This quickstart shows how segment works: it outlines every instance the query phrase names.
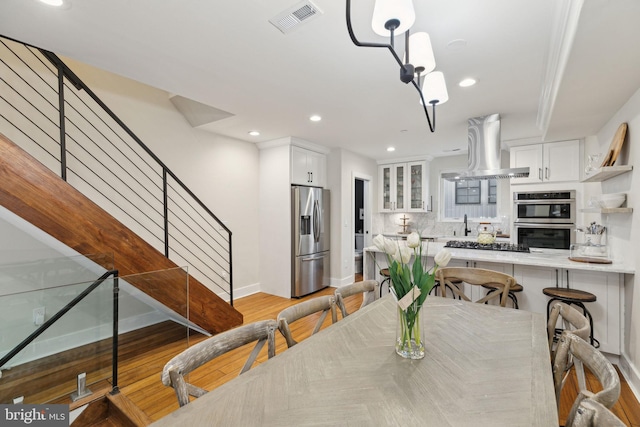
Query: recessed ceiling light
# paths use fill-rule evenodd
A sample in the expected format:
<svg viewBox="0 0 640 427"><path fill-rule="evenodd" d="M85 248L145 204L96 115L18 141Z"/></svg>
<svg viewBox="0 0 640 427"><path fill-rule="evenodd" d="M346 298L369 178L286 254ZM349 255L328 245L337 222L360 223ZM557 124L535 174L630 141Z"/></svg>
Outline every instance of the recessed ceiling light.
<svg viewBox="0 0 640 427"><path fill-rule="evenodd" d="M322 120L321 116L317 115L313 115L309 117L309 120L316 122L320 121Z"/></svg>
<svg viewBox="0 0 640 427"><path fill-rule="evenodd" d="M388 153L389 152L391 152L395 151L395 147L390 146L390 147L387 148Z"/></svg>
<svg viewBox="0 0 640 427"><path fill-rule="evenodd" d="M59 7L64 5L64 1L62 0L38 0L41 2L48 5L53 6Z"/></svg>
<svg viewBox="0 0 640 427"><path fill-rule="evenodd" d="M254 131L248 131L249 135L254 136L259 136L260 134L260 132L258 131L252 130Z"/></svg>
<svg viewBox="0 0 640 427"><path fill-rule="evenodd" d="M469 87L475 85L477 81L475 79L471 78L466 78L459 82L459 86L462 87Z"/></svg>

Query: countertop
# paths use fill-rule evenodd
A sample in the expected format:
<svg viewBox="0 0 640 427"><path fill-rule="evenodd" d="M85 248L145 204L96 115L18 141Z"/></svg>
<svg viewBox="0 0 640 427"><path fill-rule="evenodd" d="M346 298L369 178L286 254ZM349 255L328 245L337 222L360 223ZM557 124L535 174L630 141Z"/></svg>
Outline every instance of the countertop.
<svg viewBox="0 0 640 427"><path fill-rule="evenodd" d="M382 232L384 233L379 233L377 234L381 234L386 237L395 238L406 240L407 237L410 233L405 234L396 232ZM444 238L445 236L441 234L422 234L420 236L422 240L435 240ZM378 235L374 233L373 236L374 236Z"/></svg>
<svg viewBox="0 0 640 427"><path fill-rule="evenodd" d="M631 265L627 265L615 260L610 264L598 264L579 262L569 260L569 250L541 249L531 249L531 253L493 251L489 250L463 249L448 248L452 254L452 259L475 261L525 265L556 268L560 268L572 270L581 270L631 274L635 274L635 267ZM434 256L437 252L443 248L446 242L423 242L423 256ZM376 246L371 246L364 249L367 252L381 252ZM399 242L399 244L407 244L404 242Z"/></svg>

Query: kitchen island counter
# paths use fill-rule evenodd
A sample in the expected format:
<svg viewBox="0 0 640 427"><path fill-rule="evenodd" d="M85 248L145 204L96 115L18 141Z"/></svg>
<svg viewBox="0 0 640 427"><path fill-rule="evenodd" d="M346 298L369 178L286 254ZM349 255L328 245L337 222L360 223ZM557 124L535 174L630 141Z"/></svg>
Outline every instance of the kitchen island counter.
<svg viewBox="0 0 640 427"><path fill-rule="evenodd" d="M635 274L635 267L614 260L612 264L596 264L570 261L569 250L533 249L531 253L473 249L448 248L453 256L448 266L483 268L502 272L513 276L523 287L523 291L516 294L520 310L546 314L548 298L542 290L547 287L558 287L578 289L595 294L597 301L587 304L594 321L594 336L600 343L601 351L614 355L620 355L623 332L620 313L624 313L624 275ZM380 269L387 267L387 260L383 253L374 246L364 249L364 280L373 279L381 283L387 278L380 275ZM434 264L433 257L445 246L445 242L423 242L422 255L427 257L426 264L430 269ZM463 291L473 300L478 300L485 293L476 287L471 287ZM397 241L401 245L406 245L406 241ZM381 292L386 292L386 284Z"/></svg>
<svg viewBox="0 0 640 427"><path fill-rule="evenodd" d="M572 270L594 271L629 274L635 274L635 267L615 260L610 264L601 264L578 262L569 260L569 250L539 249L532 248L530 253L486 250L448 248L452 254L452 259L458 260L520 265L548 267ZM445 246L445 242L423 242L423 256L432 257ZM365 254L381 252L378 248L373 245L364 249ZM371 255L365 255L365 263L371 262ZM404 245L405 240L398 243Z"/></svg>

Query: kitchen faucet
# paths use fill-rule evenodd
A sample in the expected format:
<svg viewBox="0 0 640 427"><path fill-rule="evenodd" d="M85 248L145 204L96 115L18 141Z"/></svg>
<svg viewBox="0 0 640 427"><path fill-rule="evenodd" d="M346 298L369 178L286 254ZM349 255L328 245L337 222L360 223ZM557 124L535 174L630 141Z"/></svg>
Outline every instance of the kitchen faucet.
<svg viewBox="0 0 640 427"><path fill-rule="evenodd" d="M464 217L464 235L467 236L471 231L468 227L467 215L465 212Z"/></svg>

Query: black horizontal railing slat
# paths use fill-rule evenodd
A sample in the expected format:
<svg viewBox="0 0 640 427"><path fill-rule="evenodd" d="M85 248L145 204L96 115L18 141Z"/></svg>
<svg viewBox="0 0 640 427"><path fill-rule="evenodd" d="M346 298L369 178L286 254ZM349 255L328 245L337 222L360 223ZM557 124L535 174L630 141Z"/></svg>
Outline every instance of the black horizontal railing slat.
<svg viewBox="0 0 640 427"><path fill-rule="evenodd" d="M59 164L61 177L94 200L106 203L123 223L146 239L152 239L154 248L159 243L167 257L177 256L194 270L195 276L207 286L218 289L229 296L229 301L233 305L232 232L149 148L62 60L53 53L1 36L0 41L6 50L0 51L0 60L12 77L0 76L3 83L9 87L12 95L6 96L0 92L0 97L7 105L6 109L0 102L0 116L25 139L20 146L36 144L48 157L52 156ZM60 153L51 152L51 148L41 142L39 132L46 134L46 140L57 145ZM10 84L12 79L19 79L28 88L29 95ZM11 102L17 96L34 111L23 112L17 103ZM60 135L52 136L48 127L59 130ZM52 115L43 110L43 104L52 108ZM42 90L51 94L49 98Z"/></svg>

